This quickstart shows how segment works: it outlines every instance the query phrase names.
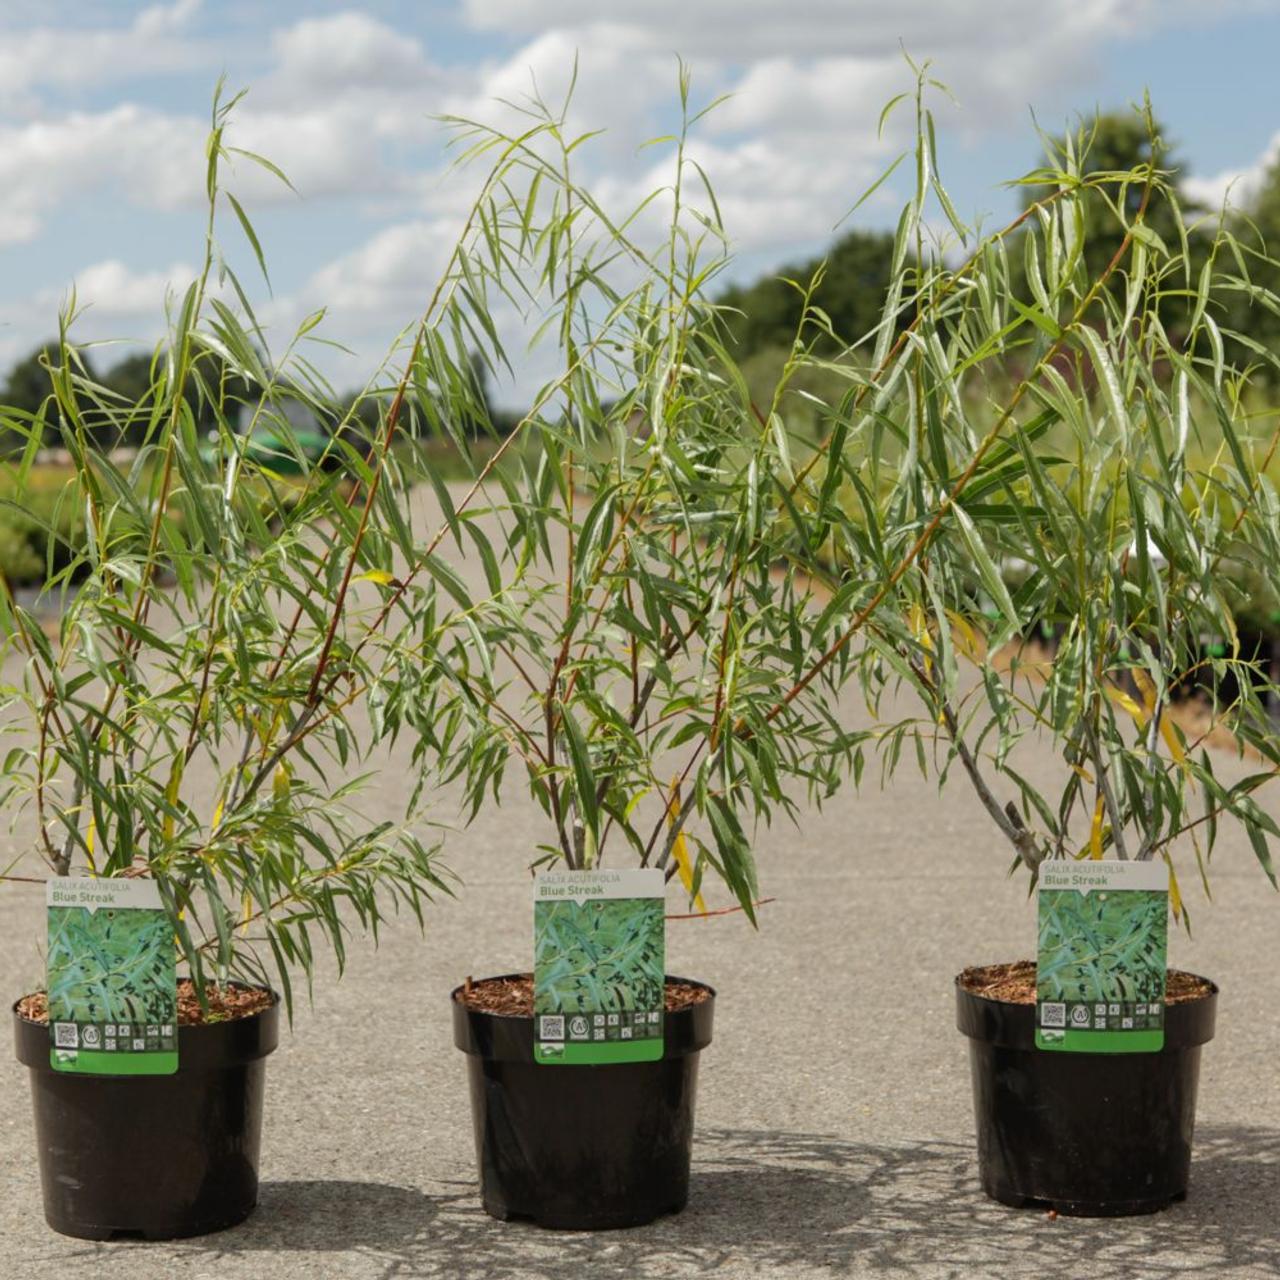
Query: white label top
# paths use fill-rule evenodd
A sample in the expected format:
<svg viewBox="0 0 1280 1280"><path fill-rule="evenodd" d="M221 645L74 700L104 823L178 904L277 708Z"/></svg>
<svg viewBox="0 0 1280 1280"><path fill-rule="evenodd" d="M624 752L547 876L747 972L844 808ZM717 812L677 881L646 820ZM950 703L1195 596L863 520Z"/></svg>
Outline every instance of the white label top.
<svg viewBox="0 0 1280 1280"><path fill-rule="evenodd" d="M1056 859L1040 864L1039 890L1075 890L1086 895L1093 890L1142 890L1167 891L1169 884L1169 869L1164 861L1126 861L1110 859L1077 861Z"/></svg>
<svg viewBox="0 0 1280 1280"><path fill-rule="evenodd" d="M101 907L128 909L164 909L158 886L153 879L140 877L110 878L51 877L46 883L46 906L51 907L83 907L92 912Z"/></svg>
<svg viewBox="0 0 1280 1280"><path fill-rule="evenodd" d="M568 899L581 902L586 900L660 898L665 897L665 873L659 868L631 868L618 870L571 870L557 869L540 872L535 878L534 901Z"/></svg>

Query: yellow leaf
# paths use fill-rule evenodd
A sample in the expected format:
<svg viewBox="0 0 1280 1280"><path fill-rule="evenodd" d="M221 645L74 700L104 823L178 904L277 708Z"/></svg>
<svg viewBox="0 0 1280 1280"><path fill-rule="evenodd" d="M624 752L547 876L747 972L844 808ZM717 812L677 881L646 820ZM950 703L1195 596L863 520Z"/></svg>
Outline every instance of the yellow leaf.
<svg viewBox="0 0 1280 1280"><path fill-rule="evenodd" d="M1142 695L1147 714L1138 722L1144 726L1155 709L1157 697L1155 688L1147 672L1140 667L1133 670L1134 680ZM1178 765L1183 766L1185 761L1185 752L1178 737L1176 729L1167 716L1161 716L1161 732L1172 757Z"/></svg>
<svg viewBox="0 0 1280 1280"><path fill-rule="evenodd" d="M371 581L380 585L389 585L394 581L394 577L390 572L383 570L370 570L355 577L354 581Z"/></svg>
<svg viewBox="0 0 1280 1280"><path fill-rule="evenodd" d="M1173 758L1178 765L1185 768L1185 751L1179 738L1177 729L1166 716L1162 721L1161 728L1163 736Z"/></svg>
<svg viewBox="0 0 1280 1280"><path fill-rule="evenodd" d="M977 662L981 656L981 648L977 633L967 619L956 611L948 610L946 615L952 626L959 642L957 646L967 659Z"/></svg>
<svg viewBox="0 0 1280 1280"><path fill-rule="evenodd" d="M1102 837L1102 827L1104 811L1104 798L1101 792L1098 793L1091 825L1090 840L1090 857L1094 860L1101 860L1103 856Z"/></svg>
<svg viewBox="0 0 1280 1280"><path fill-rule="evenodd" d="M94 856L96 825L94 818L90 817L86 832L86 855L90 870L93 875L97 875L96 861Z"/></svg>
<svg viewBox="0 0 1280 1280"><path fill-rule="evenodd" d="M694 871L685 836L682 830L676 837L672 850L680 879L686 891L693 895ZM679 779L675 778L672 783L667 809L668 826L674 826L679 802ZM706 908L700 892L693 896L693 903L695 911L705 914Z"/></svg>
<svg viewBox="0 0 1280 1280"><path fill-rule="evenodd" d="M246 935L252 918L252 899L247 889L242 896L242 905L241 936Z"/></svg>
<svg viewBox="0 0 1280 1280"><path fill-rule="evenodd" d="M927 625L927 616L922 606L914 602L909 609L908 623L914 635L925 651L923 662L926 675L931 674L931 660L929 656L933 649L933 641Z"/></svg>
<svg viewBox="0 0 1280 1280"><path fill-rule="evenodd" d="M170 780L166 788L166 802L171 807L176 807L185 763L184 753L179 752L174 759ZM174 818L172 813L166 813L163 824L163 835L166 840L172 839L174 832Z"/></svg>
<svg viewBox="0 0 1280 1280"><path fill-rule="evenodd" d="M1171 910L1175 921L1181 921L1182 915L1182 901L1178 884L1171 858L1166 849L1163 854L1164 859L1169 869L1169 889Z"/></svg>
<svg viewBox="0 0 1280 1280"><path fill-rule="evenodd" d="M1145 726L1147 719L1147 715L1141 707L1125 692L1113 686L1107 686L1107 693L1109 698L1128 713L1133 718L1140 728Z"/></svg>

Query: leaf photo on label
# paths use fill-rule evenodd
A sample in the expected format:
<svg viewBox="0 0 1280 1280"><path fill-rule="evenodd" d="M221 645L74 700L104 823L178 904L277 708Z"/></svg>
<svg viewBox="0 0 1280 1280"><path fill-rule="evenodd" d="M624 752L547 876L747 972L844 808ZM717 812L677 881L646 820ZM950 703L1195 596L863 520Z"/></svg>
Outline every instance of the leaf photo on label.
<svg viewBox="0 0 1280 1280"><path fill-rule="evenodd" d="M90 911L83 907L54 907L49 909L48 994L51 1021L80 1022L160 1023L173 1021L176 1001L174 935L165 912L106 908Z"/></svg>
<svg viewBox="0 0 1280 1280"><path fill-rule="evenodd" d="M663 1008L664 904L660 898L646 899L617 899L580 903L567 900L535 904L535 1014L604 1013Z"/></svg>
<svg viewBox="0 0 1280 1280"><path fill-rule="evenodd" d="M1039 909L1039 960L1037 972L1037 990L1040 1001L1096 1000L1122 1002L1163 1001L1165 988L1168 895L1160 891L1109 891L1086 893L1070 889L1041 891Z"/></svg>

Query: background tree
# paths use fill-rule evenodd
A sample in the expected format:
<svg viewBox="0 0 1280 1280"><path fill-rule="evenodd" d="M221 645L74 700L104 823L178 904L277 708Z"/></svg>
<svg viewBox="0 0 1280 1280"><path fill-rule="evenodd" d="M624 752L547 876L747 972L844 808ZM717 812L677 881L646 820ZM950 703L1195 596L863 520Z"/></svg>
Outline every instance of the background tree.
<svg viewBox="0 0 1280 1280"><path fill-rule="evenodd" d="M61 419L54 395L49 371L47 365L58 360L58 342L51 340L37 346L11 368L0 396L0 402L6 411L16 410L20 414L36 417L44 410L47 428L56 428ZM21 447L23 437L8 427L4 433L6 446ZM83 374L92 379L94 372L89 357L85 354L82 358ZM56 443L53 431L46 430L43 443L50 445Z"/></svg>
<svg viewBox="0 0 1280 1280"><path fill-rule="evenodd" d="M1196 224L1204 210L1185 192L1187 166L1168 142L1164 128L1148 103L1130 110L1101 113L1057 137L1042 135L1046 150L1041 165L1022 179L1024 210L1062 187L1068 174L1091 181L1091 186L1073 206L1073 236L1084 245L1079 268L1088 279L1101 279L1122 249L1127 228L1133 225L1145 199L1148 203L1141 219L1143 239L1138 252L1156 255L1157 265L1176 262L1177 278L1171 270L1157 271L1146 277L1144 287L1162 294L1154 311L1176 342L1185 332L1195 309L1194 289L1213 242L1210 226ZM1038 300L1028 273L1038 267L1026 230L1011 247L1014 289L1027 304ZM1138 262L1121 262L1106 282L1109 293L1127 307L1130 280L1146 276ZM1160 181L1149 185L1141 178L1150 166L1160 173Z"/></svg>
<svg viewBox="0 0 1280 1280"><path fill-rule="evenodd" d="M1166 190L1154 190L1142 223L1169 244L1178 240L1178 217L1170 193L1185 207L1185 165L1167 143L1161 121L1141 110L1104 112L1082 123L1078 131L1047 140L1049 167L1066 169L1074 154L1080 173L1115 174L1114 180L1101 182L1096 190L1086 193L1081 203L1085 229L1084 265L1091 278L1103 274L1119 249L1125 233L1113 210L1120 210L1126 223L1132 223L1143 201L1144 185L1133 180L1133 172L1151 164L1166 173ZM1046 194L1043 184L1028 184L1021 203L1024 209Z"/></svg>
<svg viewBox="0 0 1280 1280"><path fill-rule="evenodd" d="M808 302L827 314L837 339L810 325L806 335L814 340L816 352L829 354L868 332L879 322L888 286L894 239L890 233L853 231L837 240L826 257L826 267ZM739 361L764 350L791 347L806 311L805 291L824 260L820 256L783 268L749 285L729 287L719 299Z"/></svg>
<svg viewBox="0 0 1280 1280"><path fill-rule="evenodd" d="M1240 287L1230 310L1231 328L1247 333L1248 338L1273 354L1280 351L1280 318L1269 295L1280 294L1280 157L1276 157L1269 166L1256 193L1231 220L1243 252L1243 264L1248 276L1240 277ZM1274 386L1280 378L1272 366L1255 349L1242 353L1244 362L1257 365L1261 374Z"/></svg>

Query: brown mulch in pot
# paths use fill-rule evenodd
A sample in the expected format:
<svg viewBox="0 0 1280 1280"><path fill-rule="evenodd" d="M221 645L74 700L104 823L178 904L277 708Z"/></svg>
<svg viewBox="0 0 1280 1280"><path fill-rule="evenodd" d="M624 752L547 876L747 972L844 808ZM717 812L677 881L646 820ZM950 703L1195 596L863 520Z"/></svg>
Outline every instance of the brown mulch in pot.
<svg viewBox="0 0 1280 1280"><path fill-rule="evenodd" d="M188 978L180 978L177 985L178 1021L179 1026L195 1026L251 1017L270 1007L274 1002L274 995L268 990L236 984L219 987L209 984L206 988L208 1014L201 1007L194 984ZM28 994L18 1002L17 1009L20 1016L31 1022L48 1024L47 996L43 992Z"/></svg>
<svg viewBox="0 0 1280 1280"><path fill-rule="evenodd" d="M499 1016L532 1017L534 1012L534 986L532 973L510 977L492 978L473 981L469 978L458 993L457 999L470 1009ZM668 979L665 988L665 1012L674 1013L701 1003L711 998L711 993L707 988L691 983Z"/></svg>
<svg viewBox="0 0 1280 1280"><path fill-rule="evenodd" d="M965 990L982 997L1001 1002L1030 1005L1036 1004L1036 963L1030 959L1012 963L977 966L965 969L960 976L960 984ZM1167 974L1166 1003L1170 1005L1190 1002L1207 997L1213 992L1212 984L1204 978L1184 971L1170 969Z"/></svg>

